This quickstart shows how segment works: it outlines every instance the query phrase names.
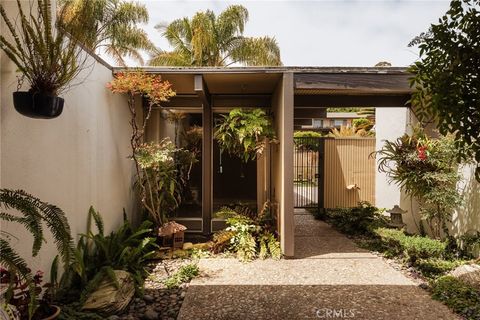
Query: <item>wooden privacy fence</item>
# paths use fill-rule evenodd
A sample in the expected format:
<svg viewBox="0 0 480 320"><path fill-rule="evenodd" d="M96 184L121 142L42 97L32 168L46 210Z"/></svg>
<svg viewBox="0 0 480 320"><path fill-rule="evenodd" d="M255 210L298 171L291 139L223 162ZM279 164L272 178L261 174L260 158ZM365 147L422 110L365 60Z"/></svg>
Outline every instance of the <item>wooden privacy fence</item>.
<svg viewBox="0 0 480 320"><path fill-rule="evenodd" d="M376 166L375 159L369 156L375 151L375 138L331 138L327 137L315 138L295 138L294 165L294 197L295 207L300 208L312 207L325 208L350 207L356 206L359 201L367 201L375 205L375 176Z"/></svg>
<svg viewBox="0 0 480 320"><path fill-rule="evenodd" d="M324 149L324 208L348 207L352 207L357 205L359 201L367 201L375 205L375 180L376 164L375 159L369 155L375 151L375 138L325 138Z"/></svg>

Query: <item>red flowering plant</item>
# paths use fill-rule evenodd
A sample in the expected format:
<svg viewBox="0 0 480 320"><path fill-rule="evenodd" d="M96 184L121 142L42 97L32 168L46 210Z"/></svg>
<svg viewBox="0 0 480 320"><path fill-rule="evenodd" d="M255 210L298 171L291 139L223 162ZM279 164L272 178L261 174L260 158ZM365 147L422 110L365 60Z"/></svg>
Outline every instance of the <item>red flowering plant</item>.
<svg viewBox="0 0 480 320"><path fill-rule="evenodd" d="M33 275L31 283L20 277L15 273L3 268L0 268L0 285L7 288L4 295L5 303L2 307L12 319L42 319L55 313L55 309L52 306L52 294L51 290L52 286L50 283L43 283L43 279L44 273L39 270ZM34 309L32 311L32 298L36 301ZM32 297L32 285L36 296Z"/></svg>
<svg viewBox="0 0 480 320"><path fill-rule="evenodd" d="M461 198L456 187L460 179L457 163L458 150L453 135L441 136L430 139L422 128L416 127L411 135L406 134L394 141L386 141L382 149L376 152L378 163L378 170L387 174L391 181L397 184L409 195L418 201L422 218L430 229L433 235L437 238L448 235L447 223L456 206L460 204ZM423 230L423 223L417 226L420 231Z"/></svg>
<svg viewBox="0 0 480 320"><path fill-rule="evenodd" d="M139 71L130 71L132 72L117 73L112 81L107 84L107 88L114 93L127 94L127 102L131 117L130 123L132 130L130 142L132 150L131 158L135 161L137 178L141 201L142 205L147 212L154 220L158 224L163 223L162 219L157 219L163 215L158 212L157 203L153 200L151 184L142 182L144 173L138 158L139 151L144 143L144 136L147 124L150 117L152 108L168 100L175 95L175 91L171 88L171 84L167 81L162 81L161 76L157 74L149 74ZM144 98L143 116L139 116L136 108L135 101L136 97Z"/></svg>

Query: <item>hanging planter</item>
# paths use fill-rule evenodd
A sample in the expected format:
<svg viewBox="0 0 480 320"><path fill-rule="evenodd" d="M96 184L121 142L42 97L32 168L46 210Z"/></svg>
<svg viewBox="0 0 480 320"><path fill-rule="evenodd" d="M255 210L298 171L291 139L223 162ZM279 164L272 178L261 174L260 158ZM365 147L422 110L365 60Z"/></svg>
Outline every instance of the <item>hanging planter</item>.
<svg viewBox="0 0 480 320"><path fill-rule="evenodd" d="M64 99L60 97L46 94L38 92L35 93L33 92L18 91L13 93L13 97L14 105L15 109L21 114L28 117L32 118L43 119L50 119L58 117L62 113L64 104Z"/></svg>
<svg viewBox="0 0 480 320"><path fill-rule="evenodd" d="M64 99L57 95L72 85L72 81L87 67L88 53L82 49L86 40L86 36L74 29L72 25L65 24L59 25L67 13L64 9L58 10L56 20L54 16L56 12L52 6L52 0L36 0L36 6L25 7L20 0L17 4L19 13L15 20L9 18L3 4L0 4L0 17L7 26L6 30L8 37L0 37L0 47L11 61L15 64L22 75L18 79L17 91L13 93L14 108L22 115L32 118L49 119L57 117L63 112ZM24 81L28 83L30 87L29 91L20 91ZM74 18L82 18L83 12L79 12ZM8 38L15 39L10 42ZM56 21L55 25L51 21Z"/></svg>
<svg viewBox="0 0 480 320"><path fill-rule="evenodd" d="M277 142L271 118L265 111L259 108L249 109L244 109L237 108L230 111L229 115L222 115L222 117L216 126L215 131L215 139L217 140L222 151L227 151L230 155L234 155L246 162L256 159L257 155L261 155L268 144Z"/></svg>

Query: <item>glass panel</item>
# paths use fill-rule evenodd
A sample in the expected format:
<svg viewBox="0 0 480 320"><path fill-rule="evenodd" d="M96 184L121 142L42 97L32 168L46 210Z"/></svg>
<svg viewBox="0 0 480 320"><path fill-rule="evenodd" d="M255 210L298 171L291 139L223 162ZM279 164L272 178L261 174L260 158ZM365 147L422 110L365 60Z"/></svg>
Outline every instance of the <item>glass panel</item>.
<svg viewBox="0 0 480 320"><path fill-rule="evenodd" d="M257 201L257 164L256 159L245 164L239 157L232 156L225 152L221 152L218 142L214 139L213 146L213 212L217 211L224 206L238 204L248 205L251 209L256 211ZM219 114L215 114L214 119L217 121Z"/></svg>
<svg viewBox="0 0 480 320"><path fill-rule="evenodd" d="M188 218L202 218L202 143L203 139L202 110L194 111L190 110L186 111L176 109L169 112L166 111L162 112L160 127L160 137L168 137L175 143L176 147L186 149L192 152L196 155L196 160L192 165L186 179L182 182L181 203L175 213L175 217Z"/></svg>

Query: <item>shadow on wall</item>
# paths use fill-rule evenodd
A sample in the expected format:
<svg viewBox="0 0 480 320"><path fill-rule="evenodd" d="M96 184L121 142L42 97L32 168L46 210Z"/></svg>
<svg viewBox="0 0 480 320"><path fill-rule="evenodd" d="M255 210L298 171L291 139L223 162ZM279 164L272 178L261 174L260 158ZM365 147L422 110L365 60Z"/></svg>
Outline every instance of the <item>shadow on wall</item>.
<svg viewBox="0 0 480 320"><path fill-rule="evenodd" d="M474 174L475 166L471 165L464 167L462 171L465 180L459 188L463 199L463 205L457 209L452 218L452 222L454 235L462 235L469 232L476 231L480 231L480 183L475 180Z"/></svg>

